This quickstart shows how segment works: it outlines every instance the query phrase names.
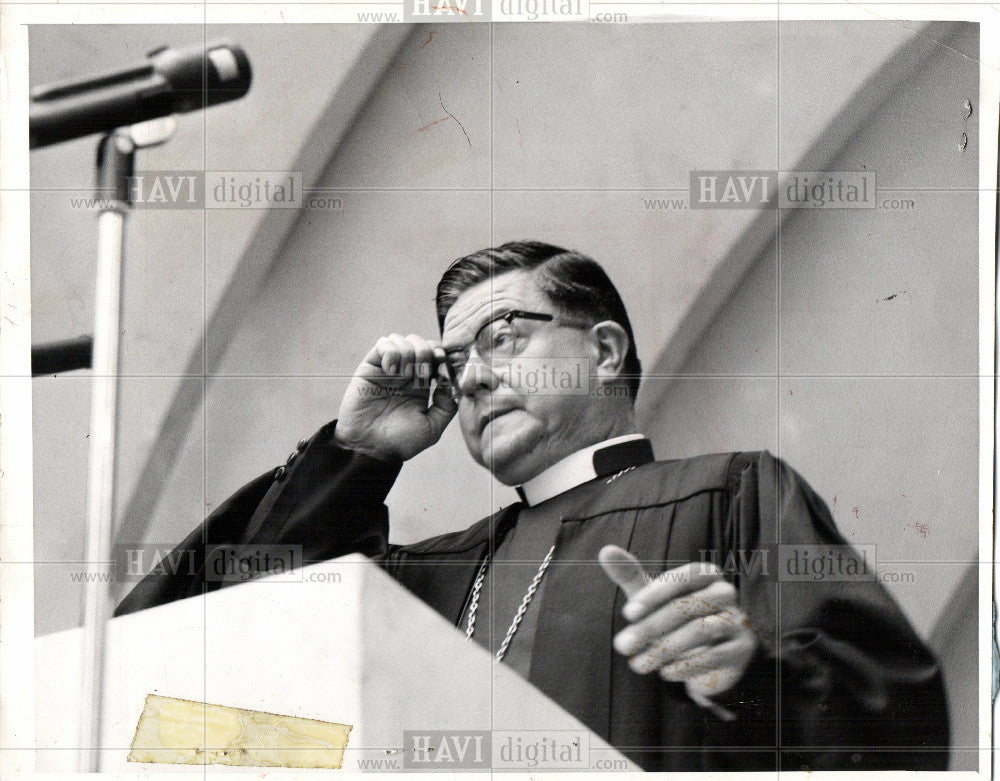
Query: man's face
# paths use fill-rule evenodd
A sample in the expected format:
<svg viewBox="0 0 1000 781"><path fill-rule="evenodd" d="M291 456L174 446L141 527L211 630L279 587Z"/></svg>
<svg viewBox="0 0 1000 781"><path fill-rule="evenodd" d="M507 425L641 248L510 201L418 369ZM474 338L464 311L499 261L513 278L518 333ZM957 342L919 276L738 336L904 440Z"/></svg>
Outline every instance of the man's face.
<svg viewBox="0 0 1000 781"><path fill-rule="evenodd" d="M517 319L511 324L519 334L516 357L502 362L484 363L475 350L470 352L468 365L459 378L459 420L466 444L475 461L491 470L498 479L509 485L521 484L565 456L601 438L595 437L597 410L589 390L591 362L598 357L597 346L588 329L561 325L558 311L534 282L531 272L519 270L503 274L473 286L460 295L446 316L442 338L445 351L466 348L475 338L481 327L495 317L513 310L550 314L558 318L553 322ZM552 387L552 370L569 379L570 387L562 389ZM574 374L582 379L582 386L571 381Z"/></svg>

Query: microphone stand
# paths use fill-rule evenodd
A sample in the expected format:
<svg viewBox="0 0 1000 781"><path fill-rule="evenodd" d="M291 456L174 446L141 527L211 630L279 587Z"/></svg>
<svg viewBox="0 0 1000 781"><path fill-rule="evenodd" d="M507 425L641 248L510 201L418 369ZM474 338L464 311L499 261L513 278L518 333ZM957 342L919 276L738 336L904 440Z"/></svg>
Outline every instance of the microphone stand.
<svg viewBox="0 0 1000 781"><path fill-rule="evenodd" d="M171 136L176 125L175 116L170 116L110 131L99 141L97 159L97 196L101 205L98 217L98 257L95 304L85 558L91 578L85 585L78 766L79 772L100 772L107 620L111 618L113 569L111 544L114 510L120 359L119 343L121 304L121 282L126 218L132 206L131 180L134 175L135 150L161 144Z"/></svg>

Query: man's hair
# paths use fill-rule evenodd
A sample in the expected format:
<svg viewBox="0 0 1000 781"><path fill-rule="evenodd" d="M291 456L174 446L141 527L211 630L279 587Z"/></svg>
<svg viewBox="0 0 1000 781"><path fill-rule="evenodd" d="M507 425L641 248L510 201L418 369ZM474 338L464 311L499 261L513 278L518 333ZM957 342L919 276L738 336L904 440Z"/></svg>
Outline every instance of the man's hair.
<svg viewBox="0 0 1000 781"><path fill-rule="evenodd" d="M516 241L494 248L483 249L455 261L444 273L437 287L436 303L439 328L443 331L446 315L459 296L466 290L483 281L511 271L524 270L533 272L533 279L541 290L562 313L593 323L610 320L620 325L629 337L623 372L631 398L636 399L641 376L641 365L636 352L632 328L623 302L616 288L602 267L593 259L581 253L538 241Z"/></svg>

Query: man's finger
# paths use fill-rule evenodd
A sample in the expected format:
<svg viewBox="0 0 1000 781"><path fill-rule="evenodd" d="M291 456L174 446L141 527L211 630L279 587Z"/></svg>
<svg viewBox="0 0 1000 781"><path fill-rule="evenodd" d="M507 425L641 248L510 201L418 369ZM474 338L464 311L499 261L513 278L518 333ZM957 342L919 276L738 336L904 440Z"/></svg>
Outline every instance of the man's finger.
<svg viewBox="0 0 1000 781"><path fill-rule="evenodd" d="M691 594L679 597L653 611L640 620L623 629L614 639L614 648L623 655L632 656L640 652L654 640L669 635L691 620L719 613L736 603L737 592L733 586L725 581L716 581L707 587Z"/></svg>
<svg viewBox="0 0 1000 781"><path fill-rule="evenodd" d="M402 334L393 333L388 337L396 353L394 373L404 380L409 380L413 378L415 372L414 365L414 361L415 357L413 347Z"/></svg>
<svg viewBox="0 0 1000 781"><path fill-rule="evenodd" d="M702 646L695 648L674 661L660 668L658 674L665 680L676 682L684 682L702 674L711 672L722 666L715 662L722 658L717 650L733 642L735 639L718 646Z"/></svg>
<svg viewBox="0 0 1000 781"><path fill-rule="evenodd" d="M432 344L427 340L415 334L411 334L404 339L413 352L414 360L414 378L417 385L421 382L429 383L434 372L435 362Z"/></svg>
<svg viewBox="0 0 1000 781"><path fill-rule="evenodd" d="M607 545L599 551L599 561L607 575L621 588L629 599L643 589L649 581L648 575L638 560L631 554L623 548L612 545Z"/></svg>
<svg viewBox="0 0 1000 781"><path fill-rule="evenodd" d="M718 688L720 692L729 688L745 667L745 658L752 653L756 643L753 636L742 633L718 645L699 647L660 669L658 674L666 680L677 682L689 681L714 672L719 673Z"/></svg>
<svg viewBox="0 0 1000 781"><path fill-rule="evenodd" d="M399 375L405 363L406 345L398 334L393 333L380 339L376 345L376 349L380 355L380 366L384 374L389 377Z"/></svg>
<svg viewBox="0 0 1000 781"><path fill-rule="evenodd" d="M431 397L431 405L426 413L433 425L439 437L457 412L458 405L451 394L450 385L439 381Z"/></svg>
<svg viewBox="0 0 1000 781"><path fill-rule="evenodd" d="M677 660L702 646L711 647L728 641L738 634L742 628L741 614L732 607L722 612L694 619L686 623L675 631L658 639L646 647L644 651L631 657L629 663L633 670L640 673L649 673Z"/></svg>
<svg viewBox="0 0 1000 781"><path fill-rule="evenodd" d="M676 598L702 589L723 578L719 567L709 562L692 562L661 573L639 592L630 595L629 601L623 609L623 615L630 621L635 622Z"/></svg>

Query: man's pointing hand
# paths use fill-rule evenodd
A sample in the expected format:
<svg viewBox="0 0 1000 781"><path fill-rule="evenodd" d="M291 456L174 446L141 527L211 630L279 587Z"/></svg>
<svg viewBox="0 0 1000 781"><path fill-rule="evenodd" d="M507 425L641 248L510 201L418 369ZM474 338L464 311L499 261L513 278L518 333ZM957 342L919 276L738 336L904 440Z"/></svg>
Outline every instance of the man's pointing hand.
<svg viewBox="0 0 1000 781"><path fill-rule="evenodd" d="M695 702L725 718L733 716L708 699L731 688L745 672L756 648L756 637L745 614L736 605L737 592L733 585L724 580L721 570L712 563L693 562L662 573L651 579L636 558L620 547L609 545L600 550L599 559L607 575L620 586L628 598L622 613L631 624L615 637L613 643L617 652L628 657L632 670L642 674L655 672L668 681L684 682L689 695Z"/></svg>
<svg viewBox="0 0 1000 781"><path fill-rule="evenodd" d="M392 334L380 339L357 368L341 403L336 430L336 439L342 446L388 461L409 459L437 442L457 410L444 364L445 354L440 344L415 335Z"/></svg>

